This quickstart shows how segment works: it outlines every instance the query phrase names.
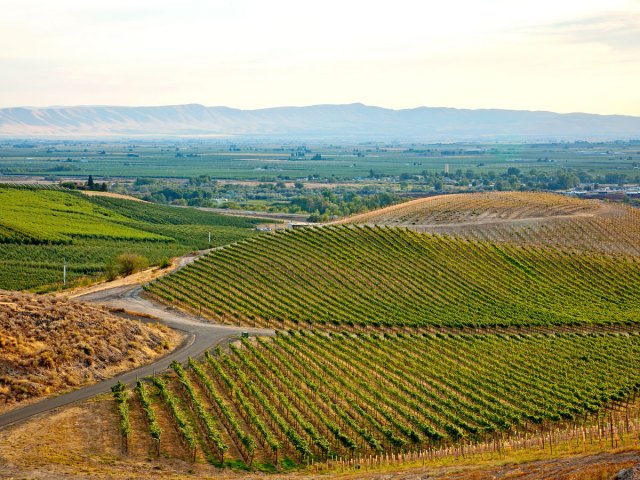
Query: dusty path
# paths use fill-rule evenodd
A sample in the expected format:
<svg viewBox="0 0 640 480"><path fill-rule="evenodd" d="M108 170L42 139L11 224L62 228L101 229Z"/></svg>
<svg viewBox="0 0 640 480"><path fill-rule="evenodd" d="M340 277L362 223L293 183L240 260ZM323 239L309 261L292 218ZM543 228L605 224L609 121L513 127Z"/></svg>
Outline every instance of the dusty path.
<svg viewBox="0 0 640 480"><path fill-rule="evenodd" d="M125 277L93 284L89 286L82 286L57 292L53 295L70 299L81 299L89 294L105 290L115 289L116 287L140 285L148 282L177 270L194 261L198 258L213 250L218 249L223 247L217 247L215 248L199 251L175 258L169 267L162 269L158 267L152 267Z"/></svg>
<svg viewBox="0 0 640 480"><path fill-rule="evenodd" d="M148 321L161 323L184 334L184 340L176 350L152 363L118 375L112 378L95 384L10 411L0 416L0 429L38 414L42 413L107 392L118 381L129 384L135 382L138 377L148 376L167 369L172 361L186 362L189 357L198 357L216 345L239 337L241 332L263 335L274 335L274 330L230 326L207 323L202 319L157 303L141 296L142 288L140 283L120 285L116 281L114 285L103 284L99 290L94 289L74 295L75 299L116 308L121 308L127 311L156 317ZM178 266L188 263L193 258L189 257L178 262Z"/></svg>
<svg viewBox="0 0 640 480"><path fill-rule="evenodd" d="M221 214L228 216L234 216L261 219L272 222L276 221L285 222L289 221L296 222L306 222L310 214L296 214L280 212L271 212L242 210L236 210L208 207L195 207L196 209Z"/></svg>

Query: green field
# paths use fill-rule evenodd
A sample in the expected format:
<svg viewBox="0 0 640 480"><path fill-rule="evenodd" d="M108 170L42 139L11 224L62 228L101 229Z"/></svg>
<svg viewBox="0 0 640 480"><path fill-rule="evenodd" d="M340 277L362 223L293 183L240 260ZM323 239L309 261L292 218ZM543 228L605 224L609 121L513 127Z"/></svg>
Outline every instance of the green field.
<svg viewBox="0 0 640 480"><path fill-rule="evenodd" d="M0 289L13 289L51 288L61 284L64 258L67 262L69 284L82 277L96 277L104 273L107 265L125 251L145 256L151 264L196 250L223 245L254 235L255 220L233 218L190 209L181 209L132 201L99 197L88 197L76 192L6 187L0 187ZM211 245L207 242L211 231Z"/></svg>
<svg viewBox="0 0 640 480"><path fill-rule="evenodd" d="M217 321L284 328L299 326L431 326L466 327L634 323L640 321L640 264L632 259L495 244L421 234L404 229L369 227L324 227L285 232L244 241L214 252L174 274L160 279L147 287L150 292L167 301L201 313Z"/></svg>
<svg viewBox="0 0 640 480"><path fill-rule="evenodd" d="M423 172L442 172L447 163L451 172L472 169L478 174L493 172L500 174L512 167L528 172L533 169L543 172L554 172L560 169L588 172L593 175L624 174L630 182L639 175L640 146L637 142L524 144L481 144L461 143L432 145L371 143L350 145L253 143L235 144L225 141L196 139L192 140L137 141L133 143L73 141L3 141L0 145L0 175L48 175L86 178L89 174L110 177L156 177L187 178L202 175L226 179L293 179L308 178L349 180L370 177L371 173L382 176L419 175Z"/></svg>
<svg viewBox="0 0 640 480"><path fill-rule="evenodd" d="M154 281L146 290L164 301L221 322L278 328L276 337L242 341L183 367L174 363L174 374L153 378L146 392L155 399L155 413L175 420L187 458L227 465L243 464L267 471L339 458L350 468L383 464L392 454L414 463L444 456L494 452L504 458L518 449L554 450L561 441L576 449L598 442L619 446L636 438L632 426L640 414L636 398L640 385L636 367L640 359L640 265L635 258L494 243L417 233L403 228L328 226L287 231L246 240L217 250L173 274Z"/></svg>
<svg viewBox="0 0 640 480"><path fill-rule="evenodd" d="M190 360L187 370L174 362L175 375L153 378L150 386L139 383L136 393L157 426L157 418L168 418L176 426L186 458L238 466L238 462L265 470L297 463L323 462L330 458L356 458L361 464L369 457L412 452L424 452L464 445L469 453L476 444L485 449L501 449L503 441L525 441L547 432L549 441L563 431L577 442L592 442L601 437L599 427L624 432L625 420L628 433L632 409L624 400L640 390L640 377L636 367L640 359L640 336L611 334L498 335L430 334L359 334L293 331L273 339L243 340L242 345L232 345L228 353L219 351L200 362ZM150 435L162 446L163 432L139 423L137 437ZM137 408L138 402L131 400L131 408Z"/></svg>

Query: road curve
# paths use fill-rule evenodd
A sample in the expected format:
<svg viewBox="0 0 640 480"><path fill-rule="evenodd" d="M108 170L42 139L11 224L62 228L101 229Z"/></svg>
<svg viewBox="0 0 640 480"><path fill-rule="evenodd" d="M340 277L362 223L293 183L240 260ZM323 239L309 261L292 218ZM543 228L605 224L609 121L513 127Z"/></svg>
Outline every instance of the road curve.
<svg viewBox="0 0 640 480"><path fill-rule="evenodd" d="M184 339L181 345L169 354L150 364L120 374L116 376L82 388L10 411L0 416L0 428L25 420L35 415L42 413L107 392L118 381L131 385L138 378L152 375L168 368L172 361L186 362L189 357L199 357L207 350L225 341L240 337L241 332L245 331L255 335L274 335L274 330L211 324L180 311L162 305L140 296L143 287L137 285L127 285L103 290L76 297L79 300L124 309L128 311L155 316L157 319L152 320L184 333Z"/></svg>

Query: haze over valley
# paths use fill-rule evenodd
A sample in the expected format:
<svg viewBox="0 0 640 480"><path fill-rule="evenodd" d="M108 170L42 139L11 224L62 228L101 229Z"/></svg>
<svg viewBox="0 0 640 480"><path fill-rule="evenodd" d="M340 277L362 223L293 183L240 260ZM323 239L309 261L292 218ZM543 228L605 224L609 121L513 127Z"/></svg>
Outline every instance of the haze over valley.
<svg viewBox="0 0 640 480"><path fill-rule="evenodd" d="M283 107L253 110L243 110L224 107L207 107L194 104L188 105L145 107L89 106L34 108L0 108L0 135L21 137L36 136L50 137L151 136L202 136L276 138L358 141L383 140L433 142L476 141L623 140L640 138L640 117L617 115L598 115L581 113L561 114L551 112L487 109L477 110L421 107L412 109L394 110L360 104L338 105L318 105L303 107Z"/></svg>

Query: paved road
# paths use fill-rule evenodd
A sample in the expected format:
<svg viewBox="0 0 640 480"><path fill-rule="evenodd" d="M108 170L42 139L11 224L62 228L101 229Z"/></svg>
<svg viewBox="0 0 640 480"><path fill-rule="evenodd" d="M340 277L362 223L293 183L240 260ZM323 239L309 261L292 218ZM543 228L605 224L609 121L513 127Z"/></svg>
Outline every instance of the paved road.
<svg viewBox="0 0 640 480"><path fill-rule="evenodd" d="M0 415L0 428L22 421L34 415L89 398L102 393L109 392L111 387L118 381L129 384L135 382L138 377L148 376L168 368L172 361L186 362L189 357L198 357L216 345L238 337L243 330L251 334L274 335L274 330L218 325L204 322L193 316L164 306L140 296L142 289L138 284L108 289L78 297L78 300L125 309L129 311L153 315L164 325L182 332L185 336L182 345L166 356L151 364L121 374L113 378L81 388L72 392L38 402Z"/></svg>

